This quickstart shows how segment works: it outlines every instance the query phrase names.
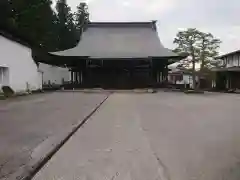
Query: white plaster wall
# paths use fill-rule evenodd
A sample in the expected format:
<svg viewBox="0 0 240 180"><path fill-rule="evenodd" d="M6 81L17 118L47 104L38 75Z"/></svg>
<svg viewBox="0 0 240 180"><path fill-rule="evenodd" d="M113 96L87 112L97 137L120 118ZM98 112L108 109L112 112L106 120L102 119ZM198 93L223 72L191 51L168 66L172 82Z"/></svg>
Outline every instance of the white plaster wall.
<svg viewBox="0 0 240 180"><path fill-rule="evenodd" d="M28 87L31 90L35 90L40 89L42 88L41 79L41 75L38 71L38 68L36 64L33 60L31 54L31 49L20 44L10 40L2 36L0 36L0 66L7 67L9 68L9 79L8 84L15 92L26 91Z"/></svg>
<svg viewBox="0 0 240 180"><path fill-rule="evenodd" d="M183 80L184 84L189 84L192 89L193 87L193 80L192 75L184 74L183 76ZM195 77L197 83L199 80L198 76Z"/></svg>
<svg viewBox="0 0 240 180"><path fill-rule="evenodd" d="M67 68L63 68L46 64L40 63L39 64L39 69L42 73L43 71L43 84L49 84L50 81L50 84L54 84L61 85L63 80L65 81L65 82L70 80L70 73L68 69Z"/></svg>
<svg viewBox="0 0 240 180"><path fill-rule="evenodd" d="M226 67L236 67L240 65L239 62L240 58L239 55L232 55L228 57L227 58L227 62Z"/></svg>
<svg viewBox="0 0 240 180"><path fill-rule="evenodd" d="M191 81L193 81L191 76L189 75L185 75L184 73L183 78L184 84L192 84L193 82Z"/></svg>
<svg viewBox="0 0 240 180"><path fill-rule="evenodd" d="M233 58L233 65L234 67L239 66L238 59L239 61L239 56L238 55L234 55Z"/></svg>
<svg viewBox="0 0 240 180"><path fill-rule="evenodd" d="M176 81L176 84L193 84L193 83L191 75L189 75L183 74L183 79L180 81Z"/></svg>

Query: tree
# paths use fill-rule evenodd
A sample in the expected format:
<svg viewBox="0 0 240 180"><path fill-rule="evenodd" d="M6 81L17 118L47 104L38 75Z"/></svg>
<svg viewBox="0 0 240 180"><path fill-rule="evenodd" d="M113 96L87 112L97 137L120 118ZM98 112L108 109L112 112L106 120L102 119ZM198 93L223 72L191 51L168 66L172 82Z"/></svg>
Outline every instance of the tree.
<svg viewBox="0 0 240 180"><path fill-rule="evenodd" d="M6 26L6 25L8 21L11 17L11 15L10 17L11 11L10 4L8 0L1 0L0 3L0 18L1 16L0 21L0 25L2 26Z"/></svg>
<svg viewBox="0 0 240 180"><path fill-rule="evenodd" d="M66 4L66 0L58 0L56 6L57 13L59 26L59 38L60 36L59 44L59 48L62 49L67 49L73 47L77 44L77 34L76 27L74 23L74 20L73 15L71 11L71 8Z"/></svg>
<svg viewBox="0 0 240 180"><path fill-rule="evenodd" d="M199 41L198 45L199 51L199 58L201 66L200 69L202 71L205 69L203 68L207 68L212 65L216 64L216 61L213 61L214 57L215 57L218 55L218 51L217 50L220 46L221 41L219 39L215 38L214 37L211 33L208 33L200 32L199 37Z"/></svg>
<svg viewBox="0 0 240 180"><path fill-rule="evenodd" d="M11 22L6 29L10 29L17 34L27 40L30 41L37 46L40 46L45 49L50 51L56 49L56 39L54 29L55 25L56 15L51 8L51 1L49 0L9 0L11 12L10 19L11 17Z"/></svg>
<svg viewBox="0 0 240 180"><path fill-rule="evenodd" d="M82 33L85 29L86 26L89 22L89 16L88 7L86 3L80 3L78 7L77 5L77 12L75 14L75 22L78 32L80 38L82 34Z"/></svg>
<svg viewBox="0 0 240 180"><path fill-rule="evenodd" d="M201 64L201 71L210 64L211 60L218 54L217 49L218 49L221 42L219 39L215 38L214 37L211 33L205 33L193 28L186 29L188 30L178 32L176 37L174 40L174 44L177 44L177 48L174 51L178 53L187 53L191 56L182 63L183 68L185 65L185 67L189 66L190 63L192 63L192 72L193 84L193 88L196 89L196 79L195 68L196 62L200 62Z"/></svg>
<svg viewBox="0 0 240 180"><path fill-rule="evenodd" d="M192 69L193 87L195 90L196 86L196 81L195 68L196 58L198 57L199 53L197 46L198 41L199 37L199 32L197 29L193 29L191 28L186 31L182 31L178 32L177 37L174 39L174 43L178 45L178 46L175 50L175 52L182 53L180 52L185 52L189 54L192 58Z"/></svg>
<svg viewBox="0 0 240 180"><path fill-rule="evenodd" d="M1 17L0 22L1 29L18 36L18 38L25 40L35 45L43 48L47 51L55 51L62 50L74 47L77 43L80 36L77 29L77 25L75 23L76 19L70 8L66 3L66 0L58 0L56 7L57 13L51 8L52 0L0 0L0 13ZM78 17L79 21L82 17L85 21L88 17L87 8L87 4L80 6L83 8L85 16ZM77 11L80 12L80 10ZM79 25L80 28L80 22Z"/></svg>

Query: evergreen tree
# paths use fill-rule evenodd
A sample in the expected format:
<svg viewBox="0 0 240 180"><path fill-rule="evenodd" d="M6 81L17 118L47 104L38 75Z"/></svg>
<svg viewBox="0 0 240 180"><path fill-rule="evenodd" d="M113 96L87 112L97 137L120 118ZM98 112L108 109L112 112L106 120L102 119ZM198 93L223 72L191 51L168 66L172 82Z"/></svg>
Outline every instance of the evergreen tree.
<svg viewBox="0 0 240 180"><path fill-rule="evenodd" d="M70 7L66 4L66 0L58 0L56 7L57 12L56 13L52 10L51 6L52 2L51 0L0 0L0 16L1 14L0 23L1 29L9 30L13 33L24 39L29 41L38 46L40 46L48 51L55 51L67 49L76 46L80 36L77 28L76 17L80 20L77 22L81 22L80 19L86 19L81 16L75 16L71 11ZM88 6L84 5L84 12L88 12L86 7ZM80 23L78 23L79 27L80 29Z"/></svg>
<svg viewBox="0 0 240 180"><path fill-rule="evenodd" d="M11 17L11 11L10 4L8 0L0 0L0 18L1 16L0 21L0 25L2 26L6 26Z"/></svg>
<svg viewBox="0 0 240 180"><path fill-rule="evenodd" d="M175 39L174 38L174 42L177 46L177 47L174 51L178 53L188 53L191 57L191 62L187 61L182 63L182 65L186 64L188 67L189 63L193 63L192 64L193 85L194 90L196 87L195 69L195 65L196 61L201 63L201 68L200 70L202 71L210 65L211 61L218 53L218 51L217 51L220 46L221 41L213 36L211 33L205 33L193 28L186 29L188 30L178 32Z"/></svg>
<svg viewBox="0 0 240 180"><path fill-rule="evenodd" d="M48 50L52 50L56 49L56 46L54 38L56 37L52 36L53 35L57 32L53 32L55 24L56 16L51 8L51 1L49 0L10 0L13 22L10 26L20 35L25 37L38 46L40 46Z"/></svg>
<svg viewBox="0 0 240 180"><path fill-rule="evenodd" d="M86 3L80 3L78 7L77 5L77 11L75 15L76 18L75 21L79 36L79 38L84 30L85 30L86 26L89 22L89 18L88 7Z"/></svg>
<svg viewBox="0 0 240 180"><path fill-rule="evenodd" d="M68 49L73 47L76 46L77 42L77 38L76 29L74 22L73 15L71 11L71 8L66 4L66 0L58 0L56 6L57 13L59 26L59 38L60 36L59 44L59 48L63 50L64 49Z"/></svg>

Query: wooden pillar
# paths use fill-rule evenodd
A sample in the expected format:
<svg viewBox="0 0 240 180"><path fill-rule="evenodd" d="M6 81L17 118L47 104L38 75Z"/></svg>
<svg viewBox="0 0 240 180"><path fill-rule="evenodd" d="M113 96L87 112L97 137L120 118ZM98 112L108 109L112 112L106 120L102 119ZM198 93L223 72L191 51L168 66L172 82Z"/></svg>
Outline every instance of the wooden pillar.
<svg viewBox="0 0 240 180"><path fill-rule="evenodd" d="M166 65L164 65L163 75L163 79L165 82L169 79L167 78L168 76L168 66Z"/></svg>
<svg viewBox="0 0 240 180"><path fill-rule="evenodd" d="M163 72L160 72L159 77L161 84L163 80Z"/></svg>
<svg viewBox="0 0 240 180"><path fill-rule="evenodd" d="M78 85L80 82L79 71L76 72L77 80Z"/></svg>
<svg viewBox="0 0 240 180"><path fill-rule="evenodd" d="M73 85L75 82L75 72L73 70Z"/></svg>
<svg viewBox="0 0 240 180"><path fill-rule="evenodd" d="M72 85L74 81L73 78L73 71L71 69L71 83Z"/></svg>
<svg viewBox="0 0 240 180"><path fill-rule="evenodd" d="M80 78L79 73L80 75L79 71L76 72L77 76L77 83L80 84Z"/></svg>
<svg viewBox="0 0 240 180"><path fill-rule="evenodd" d="M229 75L227 71L226 74L226 81L225 88L228 89L229 89Z"/></svg>
<svg viewBox="0 0 240 180"><path fill-rule="evenodd" d="M157 83L161 83L161 71L159 69L156 74L157 78Z"/></svg>
<svg viewBox="0 0 240 180"><path fill-rule="evenodd" d="M151 83L150 81L150 86L154 86L153 85L155 82L154 72L153 61L154 60L150 59L150 79Z"/></svg>
<svg viewBox="0 0 240 180"><path fill-rule="evenodd" d="M162 81L166 80L165 79L166 73L165 63L164 65L162 75Z"/></svg>
<svg viewBox="0 0 240 180"><path fill-rule="evenodd" d="M80 84L84 83L83 82L83 74L81 69L80 74Z"/></svg>
<svg viewBox="0 0 240 180"><path fill-rule="evenodd" d="M228 75L229 85L229 89L232 89L233 88L232 83L232 73L230 71Z"/></svg>
<svg viewBox="0 0 240 180"><path fill-rule="evenodd" d="M81 70L79 70L79 83L81 84L82 83L81 78Z"/></svg>
<svg viewBox="0 0 240 180"><path fill-rule="evenodd" d="M76 72L74 72L75 78L75 83L79 84L78 83L78 73Z"/></svg>

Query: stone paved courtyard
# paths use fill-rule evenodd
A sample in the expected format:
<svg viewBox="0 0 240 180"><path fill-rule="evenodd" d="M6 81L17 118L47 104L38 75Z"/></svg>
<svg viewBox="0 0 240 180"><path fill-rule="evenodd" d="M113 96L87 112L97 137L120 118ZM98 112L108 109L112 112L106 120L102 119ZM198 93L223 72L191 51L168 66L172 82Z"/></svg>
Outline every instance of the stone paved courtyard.
<svg viewBox="0 0 240 180"><path fill-rule="evenodd" d="M186 95L181 93L165 92L160 92L156 94L138 94L118 93L112 94L100 108L87 122L83 128L79 129L75 134L35 176L35 180L67 179L100 180L147 180L240 180L240 120L239 116L240 108L240 96L229 94L207 93L203 95Z"/></svg>
<svg viewBox="0 0 240 180"><path fill-rule="evenodd" d="M80 122L107 97L107 94L93 94L65 92L57 92L51 93L34 95L12 99L5 101L0 101L0 179L9 179L10 177L14 177L24 172L28 167L36 162L52 149L55 145L71 131L72 127Z"/></svg>

